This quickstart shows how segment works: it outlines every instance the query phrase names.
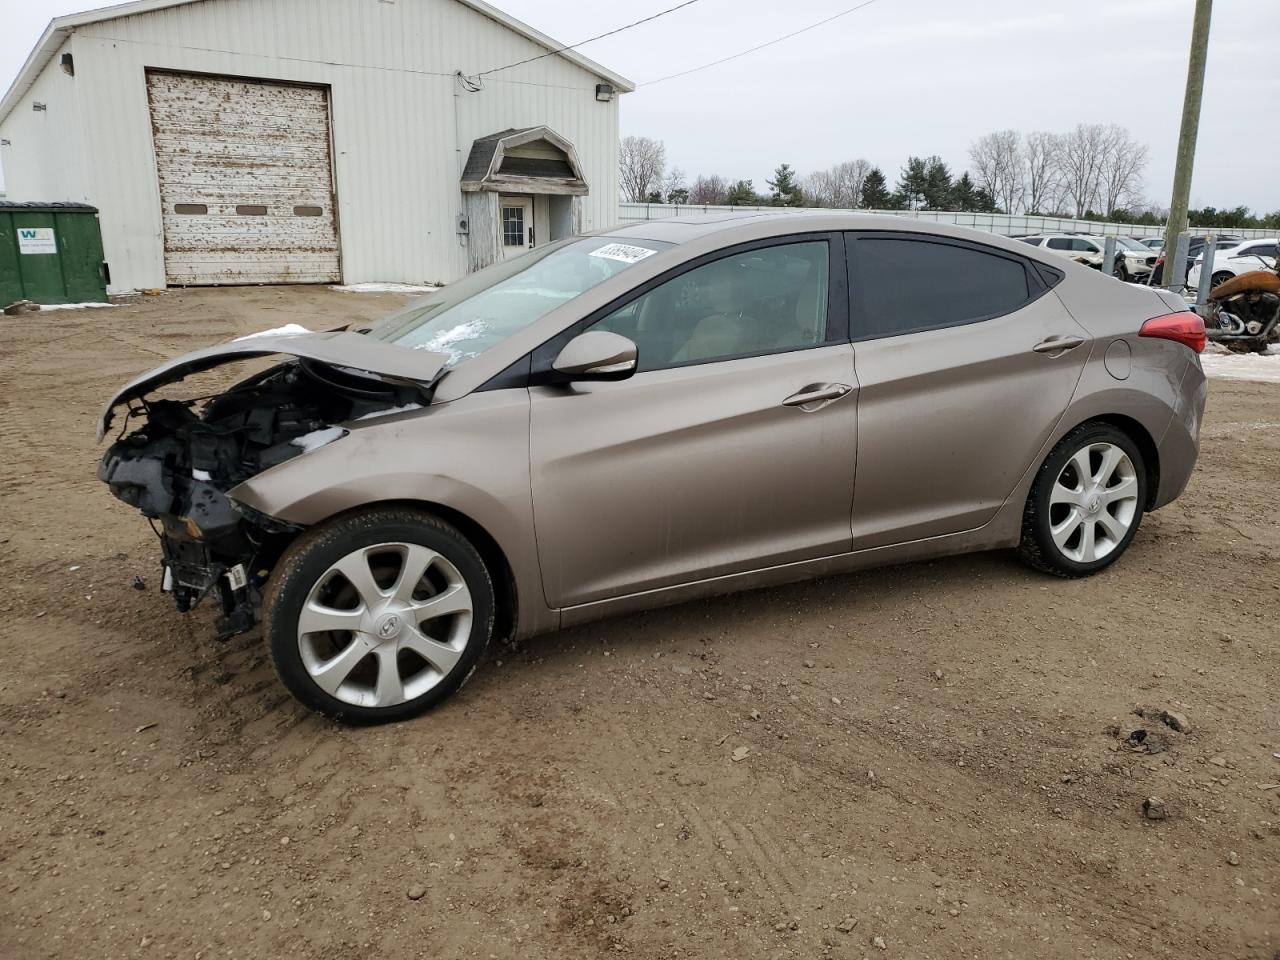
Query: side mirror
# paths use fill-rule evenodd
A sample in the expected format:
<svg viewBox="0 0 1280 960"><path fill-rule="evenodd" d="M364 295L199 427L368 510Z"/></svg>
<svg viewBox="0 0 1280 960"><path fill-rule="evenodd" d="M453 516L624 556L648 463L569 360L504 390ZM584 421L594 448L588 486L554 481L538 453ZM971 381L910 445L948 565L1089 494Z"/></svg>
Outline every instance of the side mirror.
<svg viewBox="0 0 1280 960"><path fill-rule="evenodd" d="M629 339L618 334L604 331L587 331L572 339L562 350L553 363L553 369L570 381L616 381L629 378L636 372L638 351L636 344Z"/></svg>

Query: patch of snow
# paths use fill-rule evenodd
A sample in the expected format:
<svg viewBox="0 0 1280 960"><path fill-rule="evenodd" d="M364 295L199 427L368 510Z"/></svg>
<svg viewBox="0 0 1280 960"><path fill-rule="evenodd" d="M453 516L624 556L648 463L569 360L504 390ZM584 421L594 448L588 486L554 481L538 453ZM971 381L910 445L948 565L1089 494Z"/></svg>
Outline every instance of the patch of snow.
<svg viewBox="0 0 1280 960"><path fill-rule="evenodd" d="M428 293L439 289L439 285L416 285L397 283L388 283L370 282L347 285L340 285L330 286L331 290L348 293L381 293L414 294Z"/></svg>
<svg viewBox="0 0 1280 960"><path fill-rule="evenodd" d="M46 311L83 309L104 308L108 308L116 306L115 304L102 302L86 302L84 303L72 303L41 305L41 312Z"/></svg>
<svg viewBox="0 0 1280 960"><path fill-rule="evenodd" d="M1280 344L1271 344L1265 354L1242 354L1232 353L1219 344L1210 343L1201 357L1202 366L1207 376L1218 378L1273 383L1280 383Z"/></svg>
<svg viewBox="0 0 1280 960"><path fill-rule="evenodd" d="M405 412L422 409L423 405L415 403L411 403L405 405L372 412L355 419L361 421L384 417Z"/></svg>
<svg viewBox="0 0 1280 960"><path fill-rule="evenodd" d="M191 472L192 478L195 480L203 482L207 482L211 480L211 476L209 472L202 470L193 468Z"/></svg>
<svg viewBox="0 0 1280 960"><path fill-rule="evenodd" d="M292 445L300 447L305 452L311 452L344 436L347 432L340 427L329 427L297 437L290 441Z"/></svg>
<svg viewBox="0 0 1280 960"><path fill-rule="evenodd" d="M241 337L235 338L235 342L261 337L306 334L311 332L307 328L295 323L291 323L284 326L246 335Z"/></svg>
<svg viewBox="0 0 1280 960"><path fill-rule="evenodd" d="M467 359L478 355L478 350L465 351L456 345L472 341L483 340L489 325L483 321L474 320L464 322L436 334L424 343L414 345L413 349L445 354L449 356L448 366L454 365L463 359Z"/></svg>

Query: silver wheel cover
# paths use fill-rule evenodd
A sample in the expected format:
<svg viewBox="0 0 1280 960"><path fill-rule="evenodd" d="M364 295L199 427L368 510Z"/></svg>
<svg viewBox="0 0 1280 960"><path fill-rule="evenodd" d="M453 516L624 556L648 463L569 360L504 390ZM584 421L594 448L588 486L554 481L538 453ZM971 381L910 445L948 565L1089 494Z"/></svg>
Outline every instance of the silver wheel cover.
<svg viewBox="0 0 1280 960"><path fill-rule="evenodd" d="M473 617L473 599L459 570L447 558L424 546L407 543L388 543L352 551L332 566L313 584L297 621L297 640L304 667L317 686L340 701L359 707L390 708L421 696L438 684L460 660L469 641Z"/></svg>
<svg viewBox="0 0 1280 960"><path fill-rule="evenodd" d="M1112 553L1128 533L1137 514L1139 488L1136 470L1131 458L1119 447L1106 441L1086 445L1075 452L1056 478L1049 499L1049 529L1052 540L1063 556L1078 563L1091 563Z"/></svg>

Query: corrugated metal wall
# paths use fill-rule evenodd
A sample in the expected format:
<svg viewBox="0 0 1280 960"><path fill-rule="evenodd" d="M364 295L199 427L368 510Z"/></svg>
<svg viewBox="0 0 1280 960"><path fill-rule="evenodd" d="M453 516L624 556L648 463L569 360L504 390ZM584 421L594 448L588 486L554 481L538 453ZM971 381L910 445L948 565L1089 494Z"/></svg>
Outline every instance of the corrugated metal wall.
<svg viewBox="0 0 1280 960"><path fill-rule="evenodd" d="M83 202L88 200L85 157L81 142L80 88L73 77L64 74L57 64L61 54L71 49L68 43L59 52L19 104L0 125L0 138L11 142L0 147L0 160L3 166L6 199L16 201L60 201ZM35 101L45 105L43 112L31 109Z"/></svg>
<svg viewBox="0 0 1280 960"><path fill-rule="evenodd" d="M100 208L114 289L145 288L164 284L162 226L144 69L153 68L329 85L344 281L444 282L465 274L468 255L454 228L463 204L458 186L460 163L475 138L504 129L545 123L575 143L592 191L584 204L584 230L610 225L617 217L617 104L595 101L596 76L559 57L551 57L485 79L484 91L455 94L454 70L473 73L546 52L539 46L454 0L211 0L80 28L72 37L78 87L89 161L87 197Z"/></svg>
<svg viewBox="0 0 1280 960"><path fill-rule="evenodd" d="M1096 234L1100 235L1110 233L1126 236L1163 236L1163 227L1099 222L1066 218L962 212L879 210L826 210L832 212L880 214L954 224L1006 236L1067 232ZM725 211L760 211L802 213L823 212L825 208L781 208L769 206L740 206L652 204L623 202L619 204L619 223L625 223L693 216ZM1206 228L1191 226L1191 232L1202 234L1226 234L1248 238L1273 236L1275 232L1261 229Z"/></svg>

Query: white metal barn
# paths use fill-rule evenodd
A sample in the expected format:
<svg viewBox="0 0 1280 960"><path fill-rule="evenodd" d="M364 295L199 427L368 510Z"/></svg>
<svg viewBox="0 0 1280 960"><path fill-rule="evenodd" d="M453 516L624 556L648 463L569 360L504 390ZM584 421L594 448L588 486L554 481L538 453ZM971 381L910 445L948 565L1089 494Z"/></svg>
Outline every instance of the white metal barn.
<svg viewBox="0 0 1280 960"><path fill-rule="evenodd" d="M561 45L480 0L141 0L53 20L0 105L0 158L9 200L92 202L99 210L112 292L186 284L449 281L511 253L570 233L611 225L617 217L618 94L634 89L628 80ZM490 74L482 72L533 58L531 62Z"/></svg>

